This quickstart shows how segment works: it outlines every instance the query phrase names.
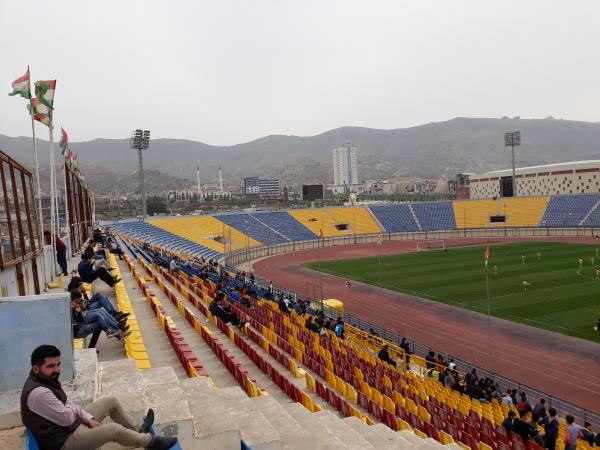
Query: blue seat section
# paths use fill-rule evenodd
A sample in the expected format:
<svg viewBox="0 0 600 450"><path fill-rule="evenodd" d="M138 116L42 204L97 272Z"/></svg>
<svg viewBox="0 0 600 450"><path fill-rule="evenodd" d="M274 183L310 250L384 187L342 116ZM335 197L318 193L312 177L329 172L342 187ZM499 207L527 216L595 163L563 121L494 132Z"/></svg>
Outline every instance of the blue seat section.
<svg viewBox="0 0 600 450"><path fill-rule="evenodd" d="M264 212L250 213L251 216L265 224L272 229L279 233L290 241L314 240L318 237L300 222L299 222L286 211L277 211L275 212Z"/></svg>
<svg viewBox="0 0 600 450"><path fill-rule="evenodd" d="M586 218L583 224L583 226L590 227L600 227L600 205L597 206L595 210L593 210L591 214Z"/></svg>
<svg viewBox="0 0 600 450"><path fill-rule="evenodd" d="M230 214L220 214L214 215L214 217L242 233L248 235L252 238L266 245L284 243L289 242L289 239L276 231L270 228L251 214L245 213L232 213Z"/></svg>
<svg viewBox="0 0 600 450"><path fill-rule="evenodd" d="M540 223L541 227L577 227L580 223L590 211L593 206L600 200L600 195L596 194L581 194L577 195L563 195L551 197Z"/></svg>
<svg viewBox="0 0 600 450"><path fill-rule="evenodd" d="M199 258L200 257L207 259L219 259L222 255L221 253L201 245L188 239L181 237L150 224L146 222L128 222L110 226L111 230L124 234L152 245L155 245L174 252L185 252Z"/></svg>
<svg viewBox="0 0 600 450"><path fill-rule="evenodd" d="M369 208L383 227L386 232L402 232L419 231L419 227L415 221L411 211L407 203L399 203L397 204L371 205Z"/></svg>
<svg viewBox="0 0 600 450"><path fill-rule="evenodd" d="M411 206L417 217L422 229L426 231L451 230L456 230L456 225L453 207L451 201L442 201L438 202L419 202L411 203Z"/></svg>

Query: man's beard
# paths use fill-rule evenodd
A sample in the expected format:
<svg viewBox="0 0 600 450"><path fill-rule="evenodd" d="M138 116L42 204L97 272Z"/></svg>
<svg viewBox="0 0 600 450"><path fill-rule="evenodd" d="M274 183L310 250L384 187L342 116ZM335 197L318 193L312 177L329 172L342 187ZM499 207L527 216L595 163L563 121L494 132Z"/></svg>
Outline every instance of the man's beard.
<svg viewBox="0 0 600 450"><path fill-rule="evenodd" d="M48 378L52 380L58 381L60 374L61 373L55 373L48 377Z"/></svg>

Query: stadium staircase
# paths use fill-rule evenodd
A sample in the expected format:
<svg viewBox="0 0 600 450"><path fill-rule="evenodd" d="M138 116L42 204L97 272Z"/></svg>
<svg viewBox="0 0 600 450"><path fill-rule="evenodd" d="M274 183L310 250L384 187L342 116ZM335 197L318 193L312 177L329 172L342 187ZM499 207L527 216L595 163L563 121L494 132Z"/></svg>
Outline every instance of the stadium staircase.
<svg viewBox="0 0 600 450"><path fill-rule="evenodd" d="M414 220L417 225L419 231L423 230L423 228L415 211L411 204L409 202L408 207L412 215Z"/></svg>
<svg viewBox="0 0 600 450"><path fill-rule="evenodd" d="M582 220L579 224L579 226L600 226L600 210L598 209L600 205L600 199L590 210Z"/></svg>

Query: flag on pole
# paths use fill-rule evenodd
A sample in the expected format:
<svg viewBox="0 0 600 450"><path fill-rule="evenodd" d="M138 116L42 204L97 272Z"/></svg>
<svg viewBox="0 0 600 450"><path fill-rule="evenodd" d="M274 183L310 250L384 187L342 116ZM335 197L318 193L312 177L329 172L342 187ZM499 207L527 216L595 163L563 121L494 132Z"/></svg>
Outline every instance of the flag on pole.
<svg viewBox="0 0 600 450"><path fill-rule="evenodd" d="M53 103L56 81L57 80L46 80L42 81L35 81L35 93L40 102L49 108L53 110Z"/></svg>
<svg viewBox="0 0 600 450"><path fill-rule="evenodd" d="M51 128L51 110L40 102L38 98L33 98L27 106L31 115L32 113L35 120Z"/></svg>
<svg viewBox="0 0 600 450"><path fill-rule="evenodd" d="M31 99L30 78L30 72L28 66L26 73L22 76L16 79L12 84L13 92L7 95L11 96L18 95L24 98Z"/></svg>
<svg viewBox="0 0 600 450"><path fill-rule="evenodd" d="M66 152L68 148L68 136L65 130L61 126L61 138L59 144L60 150L61 148L61 153L64 157Z"/></svg>
<svg viewBox="0 0 600 450"><path fill-rule="evenodd" d="M486 270L488 266L489 254L489 244L488 242L486 249L484 253L484 263Z"/></svg>
<svg viewBox="0 0 600 450"><path fill-rule="evenodd" d="M377 245L381 245L382 243L382 236L380 232L377 236L377 242L376 240Z"/></svg>

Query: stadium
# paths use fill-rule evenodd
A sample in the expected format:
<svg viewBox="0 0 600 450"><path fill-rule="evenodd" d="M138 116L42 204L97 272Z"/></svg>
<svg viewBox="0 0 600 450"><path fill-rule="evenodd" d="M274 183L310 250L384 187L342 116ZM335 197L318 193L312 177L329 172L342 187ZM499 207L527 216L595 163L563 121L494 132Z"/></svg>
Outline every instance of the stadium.
<svg viewBox="0 0 600 450"><path fill-rule="evenodd" d="M600 126L597 120L598 57L600 3L498 2L313 2L68 2L35 3L0 7L4 94L0 98L0 372L0 450L592 450L600 447Z"/></svg>

